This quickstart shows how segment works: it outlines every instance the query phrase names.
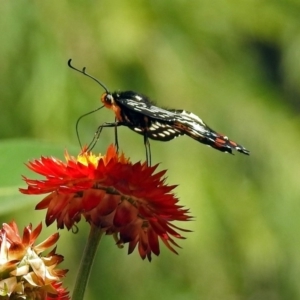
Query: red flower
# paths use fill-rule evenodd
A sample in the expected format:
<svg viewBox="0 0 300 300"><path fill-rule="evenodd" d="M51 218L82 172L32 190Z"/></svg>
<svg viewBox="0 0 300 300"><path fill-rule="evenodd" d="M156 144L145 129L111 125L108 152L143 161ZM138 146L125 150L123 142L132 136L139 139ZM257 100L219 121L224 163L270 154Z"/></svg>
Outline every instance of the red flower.
<svg viewBox="0 0 300 300"><path fill-rule="evenodd" d="M188 210L177 204L178 200L171 191L176 187L166 185L164 176L166 171L155 172L157 165L150 167L140 162L133 164L122 154L118 155L114 146L110 146L104 156L97 156L85 151L75 158L65 154L66 163L51 157L41 157L41 159L30 162L27 166L33 171L46 177L46 180L34 180L23 177L28 185L27 189L19 189L23 194L37 194L50 193L37 205L35 209L48 209L46 219L47 226L56 221L59 229L65 226L69 229L84 216L88 222L102 229L107 234L113 234L120 246L124 243L129 243L129 254L138 246L140 255L143 259L147 256L151 261L151 252L157 255L159 254L159 237L170 250L177 253L173 247L177 245L172 237L183 238L176 230L188 231L177 227L170 222L175 221L187 221L191 218L188 214Z"/></svg>

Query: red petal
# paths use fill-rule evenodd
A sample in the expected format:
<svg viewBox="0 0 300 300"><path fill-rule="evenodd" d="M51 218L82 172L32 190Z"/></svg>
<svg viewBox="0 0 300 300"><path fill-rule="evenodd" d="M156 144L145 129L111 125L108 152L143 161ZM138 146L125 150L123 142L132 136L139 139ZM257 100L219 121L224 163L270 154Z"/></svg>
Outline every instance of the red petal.
<svg viewBox="0 0 300 300"><path fill-rule="evenodd" d="M113 222L116 227L121 227L126 225L130 223L136 219L137 217L137 210L132 204L127 201L123 201L118 207L115 214L114 220Z"/></svg>

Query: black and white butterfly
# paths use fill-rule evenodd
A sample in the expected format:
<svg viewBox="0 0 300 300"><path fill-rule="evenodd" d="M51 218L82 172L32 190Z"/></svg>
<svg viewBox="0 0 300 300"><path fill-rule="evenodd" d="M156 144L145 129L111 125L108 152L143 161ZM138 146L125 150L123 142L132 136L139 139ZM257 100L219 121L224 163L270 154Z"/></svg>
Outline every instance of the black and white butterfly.
<svg viewBox="0 0 300 300"><path fill-rule="evenodd" d="M231 140L226 136L211 129L204 121L194 114L184 110L164 109L157 106L147 97L141 94L132 91L116 92L111 93L100 81L86 73L85 68L81 70L74 68L71 64L71 58L68 62L69 67L93 79L97 82L106 90L101 97L101 101L104 107L111 109L115 115L115 122L111 123L105 123L99 126L97 132L96 136L100 136L101 130L105 127L111 127L126 126L132 130L144 136L144 142L146 150L146 157L148 164L151 164L151 156L149 139L164 141L169 141L181 135L186 135L202 143L212 147L220 151L231 153L233 149L244 154L249 155L249 151L241 145ZM94 147L95 140L91 143Z"/></svg>

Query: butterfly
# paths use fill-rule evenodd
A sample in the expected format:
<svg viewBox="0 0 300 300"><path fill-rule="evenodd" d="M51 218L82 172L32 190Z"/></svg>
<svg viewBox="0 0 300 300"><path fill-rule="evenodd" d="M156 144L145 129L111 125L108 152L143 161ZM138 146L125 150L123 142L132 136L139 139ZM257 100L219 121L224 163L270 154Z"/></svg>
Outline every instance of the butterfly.
<svg viewBox="0 0 300 300"><path fill-rule="evenodd" d="M98 109L105 107L113 111L115 118L115 122L109 123L104 123L99 126L94 139L89 148L93 147L103 128L108 127L112 127L125 126L139 134L143 135L146 152L146 159L149 165L151 165L151 155L149 139L163 141L169 141L181 135L186 135L201 143L223 152L232 153L234 150L247 155L251 154L246 148L230 139L225 135L219 133L210 128L201 118L194 114L185 110L169 109L161 108L157 106L147 97L142 94L133 91L109 92L105 85L98 80L87 73L85 67L81 70L71 66L71 58L68 62L69 67L91 78L101 85L105 91L100 98L103 106ZM118 145L116 130L116 144Z"/></svg>

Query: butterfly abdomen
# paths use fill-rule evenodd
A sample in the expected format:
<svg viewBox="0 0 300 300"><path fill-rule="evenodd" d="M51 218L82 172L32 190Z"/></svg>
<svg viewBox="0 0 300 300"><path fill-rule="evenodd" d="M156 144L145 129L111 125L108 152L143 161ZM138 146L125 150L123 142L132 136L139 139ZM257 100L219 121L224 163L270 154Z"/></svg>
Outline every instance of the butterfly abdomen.
<svg viewBox="0 0 300 300"><path fill-rule="evenodd" d="M173 110L178 116L174 124L174 127L181 131L185 134L198 141L202 143L212 147L220 151L230 153L232 154L233 149L244 154L249 155L249 151L244 147L229 139L228 137L213 130L202 121L199 117L192 113L182 110Z"/></svg>
<svg viewBox="0 0 300 300"><path fill-rule="evenodd" d="M231 140L226 136L212 131L209 138L207 138L207 144L212 147L218 150L223 152L227 152L232 154L232 151L233 149L239 152L244 154L249 155L249 151L245 148L242 146Z"/></svg>

